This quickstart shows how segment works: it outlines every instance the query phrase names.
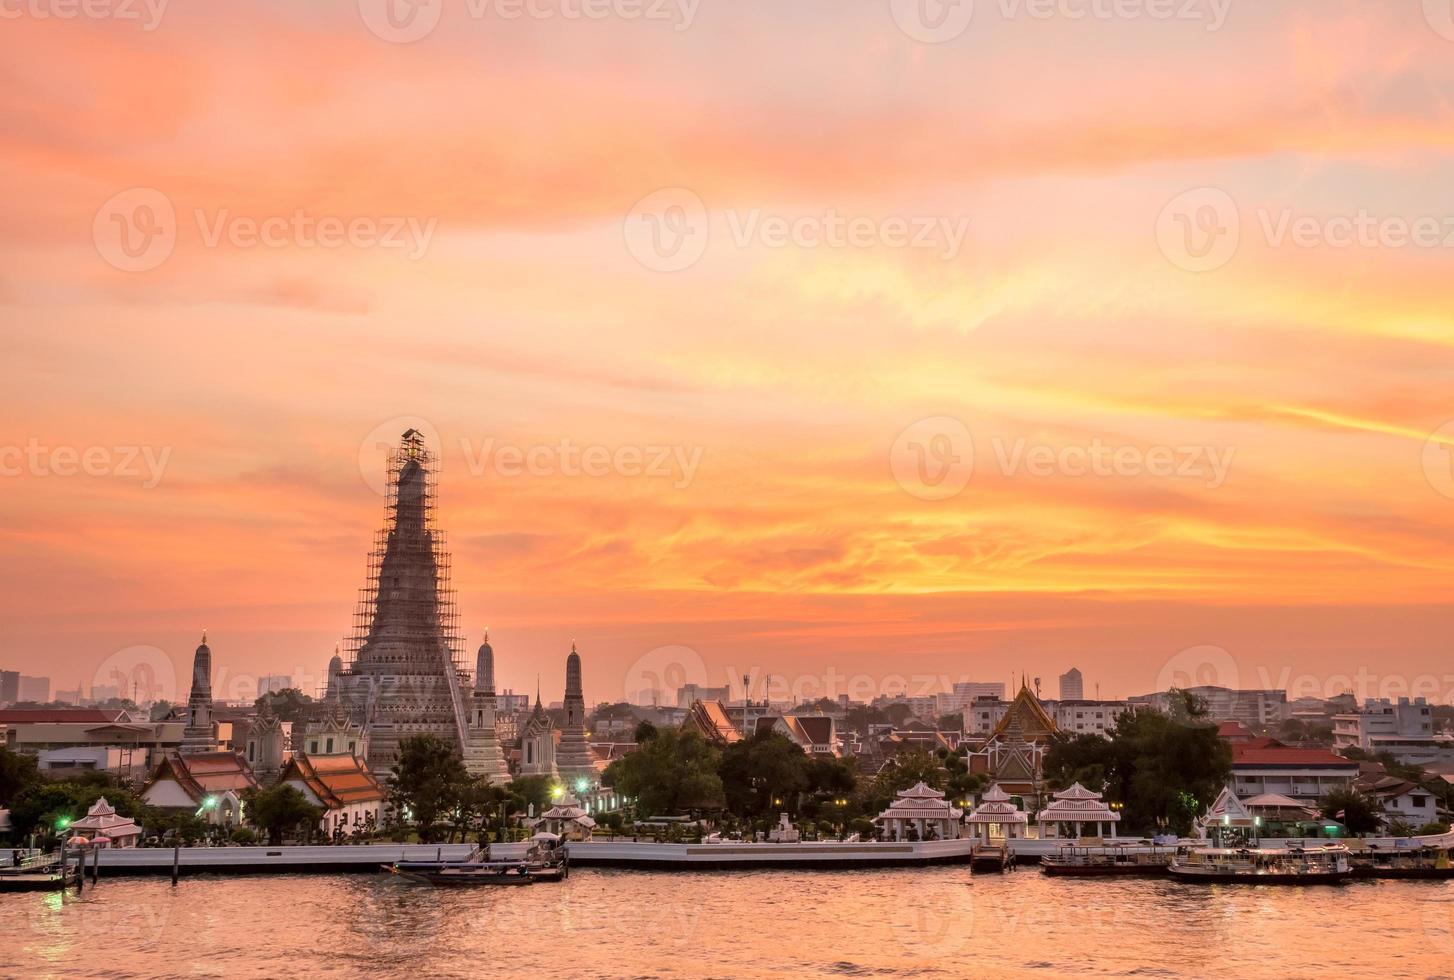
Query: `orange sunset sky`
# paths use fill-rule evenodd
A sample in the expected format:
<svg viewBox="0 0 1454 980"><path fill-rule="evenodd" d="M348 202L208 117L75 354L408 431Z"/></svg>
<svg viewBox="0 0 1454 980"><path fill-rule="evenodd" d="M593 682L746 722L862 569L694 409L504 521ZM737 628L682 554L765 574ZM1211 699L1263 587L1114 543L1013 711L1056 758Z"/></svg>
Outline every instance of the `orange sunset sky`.
<svg viewBox="0 0 1454 980"><path fill-rule="evenodd" d="M144 17L63 17L64 0L23 0L0 20L0 319L0 666L88 688L140 646L184 673L202 628L210 631L218 697L252 695L257 674L285 672L312 690L349 624L373 534L383 521L381 444L418 425L443 455L440 507L471 652L489 623L502 685L559 699L570 640L581 646L589 700L616 700L660 674L718 684L746 672L786 677L797 693L875 693L966 679L1054 678L1074 664L1105 697L1144 693L1179 678L1333 695L1361 676L1359 694L1452 694L1454 622L1454 19L1421 0L1178 0L1188 16L1066 16L1092 0L1033 17L1014 0L979 0L971 22L930 28L899 0L614 0L600 20L576 16L582 0L539 0L533 14L510 19L485 0L400 1L391 21L373 0L131 3ZM295 217L402 226L403 243L322 241L293 226ZM859 221L865 241L774 240L771 227L820 228L830 214ZM651 256L660 234L684 232L691 262L673 270ZM565 472L568 450L613 453L605 475ZM891 241L894 222L931 227L928 247ZM1077 463L1100 446L1124 464L1096 474ZM634 471L658 446L674 452L666 474ZM272 220L276 237L251 241L248 223ZM500 447L534 454L517 473ZM833 675L861 686L818 691Z"/></svg>

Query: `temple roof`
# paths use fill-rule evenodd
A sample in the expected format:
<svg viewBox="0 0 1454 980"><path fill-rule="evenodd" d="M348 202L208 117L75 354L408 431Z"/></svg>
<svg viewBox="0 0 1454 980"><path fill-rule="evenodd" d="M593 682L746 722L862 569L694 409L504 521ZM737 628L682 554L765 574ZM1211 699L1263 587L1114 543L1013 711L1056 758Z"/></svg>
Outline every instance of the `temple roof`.
<svg viewBox="0 0 1454 980"><path fill-rule="evenodd" d="M257 787L258 783L249 765L240 753L229 751L199 753L185 756L174 750L166 752L149 782L149 786L168 778L174 780L199 806L208 795L231 791L238 793Z"/></svg>
<svg viewBox="0 0 1454 980"><path fill-rule="evenodd" d="M730 720L721 702L717 700L693 700L683 724L685 728L688 724L709 741L720 744L728 744L742 740L742 734Z"/></svg>
<svg viewBox="0 0 1454 980"><path fill-rule="evenodd" d="M992 733L991 739L996 739L1005 734L1012 724L1017 725L1025 740L1034 741L1059 734L1059 727L1030 689L1022 682L1021 688Z"/></svg>
<svg viewBox="0 0 1454 980"><path fill-rule="evenodd" d="M385 795L381 786L365 765L351 753L324 755L311 755L296 752L284 769L278 781L283 782L293 778L301 780L329 809L337 809L351 803L383 800Z"/></svg>

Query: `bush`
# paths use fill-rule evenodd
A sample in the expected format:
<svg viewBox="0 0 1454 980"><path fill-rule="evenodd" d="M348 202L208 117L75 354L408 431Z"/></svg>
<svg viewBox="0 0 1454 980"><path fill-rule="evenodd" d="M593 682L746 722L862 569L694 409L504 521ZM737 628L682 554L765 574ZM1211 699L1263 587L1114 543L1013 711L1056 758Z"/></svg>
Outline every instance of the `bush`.
<svg viewBox="0 0 1454 980"><path fill-rule="evenodd" d="M1423 825L1417 829L1416 836L1428 836L1444 834L1450 832L1450 825L1448 824L1435 821Z"/></svg>
<svg viewBox="0 0 1454 980"><path fill-rule="evenodd" d="M258 836L252 829L245 827L238 827L232 831L230 838L231 842L238 845L248 846L256 844L258 840Z"/></svg>

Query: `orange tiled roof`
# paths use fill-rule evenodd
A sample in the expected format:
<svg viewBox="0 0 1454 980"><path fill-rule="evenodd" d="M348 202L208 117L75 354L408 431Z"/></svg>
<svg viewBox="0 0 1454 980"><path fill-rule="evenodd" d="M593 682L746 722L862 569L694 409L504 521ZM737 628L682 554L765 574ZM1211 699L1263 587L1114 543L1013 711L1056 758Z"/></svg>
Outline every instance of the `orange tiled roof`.
<svg viewBox="0 0 1454 980"><path fill-rule="evenodd" d="M154 783L169 775L199 804L208 795L230 791L240 794L259 785L249 765L240 753L227 751L184 755L174 750L167 752L150 781Z"/></svg>
<svg viewBox="0 0 1454 980"><path fill-rule="evenodd" d="M281 783L295 777L302 780L324 804L331 808L339 808L352 803L382 800L385 795L381 786L363 763L350 753L326 755L310 755L306 753L295 753L279 779Z"/></svg>

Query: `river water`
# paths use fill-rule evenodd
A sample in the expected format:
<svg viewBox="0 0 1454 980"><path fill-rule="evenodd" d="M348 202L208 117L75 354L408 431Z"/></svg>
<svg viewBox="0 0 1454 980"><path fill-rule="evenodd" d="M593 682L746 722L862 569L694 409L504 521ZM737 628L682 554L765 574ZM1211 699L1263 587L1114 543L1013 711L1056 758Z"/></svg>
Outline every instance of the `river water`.
<svg viewBox="0 0 1454 980"><path fill-rule="evenodd" d="M1290 888L1186 885L1166 880L1050 880L1034 869L971 878L966 868L949 868L853 872L655 873L577 869L565 883L516 888L434 889L385 875L184 878L174 889L166 878L104 878L82 895L0 895L0 975L22 977L470 977L860 977L1144 976L1159 977L1454 977L1454 882L1358 882L1339 887Z"/></svg>

